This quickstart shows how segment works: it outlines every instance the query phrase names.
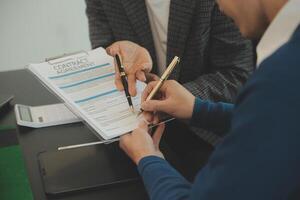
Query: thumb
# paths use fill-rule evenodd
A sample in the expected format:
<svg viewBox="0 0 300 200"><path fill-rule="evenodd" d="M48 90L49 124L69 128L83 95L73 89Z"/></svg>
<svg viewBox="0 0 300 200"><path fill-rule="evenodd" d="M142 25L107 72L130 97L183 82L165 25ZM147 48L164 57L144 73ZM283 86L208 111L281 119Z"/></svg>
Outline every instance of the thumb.
<svg viewBox="0 0 300 200"><path fill-rule="evenodd" d="M118 45L115 43L110 46L106 48L106 53L111 56L115 56L120 50Z"/></svg>
<svg viewBox="0 0 300 200"><path fill-rule="evenodd" d="M153 112L160 111L164 112L166 109L166 101L164 100L150 100L143 102L141 105L141 106L143 110Z"/></svg>
<svg viewBox="0 0 300 200"><path fill-rule="evenodd" d="M163 124L160 124L157 128L155 132L152 137L153 141L154 144L157 149L159 149L159 144L162 136L164 132L165 126L164 122Z"/></svg>

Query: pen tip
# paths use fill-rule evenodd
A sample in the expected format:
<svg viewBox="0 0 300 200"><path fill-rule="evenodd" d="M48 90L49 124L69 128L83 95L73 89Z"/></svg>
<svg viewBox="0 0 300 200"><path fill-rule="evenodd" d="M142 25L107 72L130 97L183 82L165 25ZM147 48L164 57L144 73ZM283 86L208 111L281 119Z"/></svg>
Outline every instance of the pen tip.
<svg viewBox="0 0 300 200"><path fill-rule="evenodd" d="M130 111L131 109L132 113L136 112L134 110L134 107L132 106L130 106Z"/></svg>

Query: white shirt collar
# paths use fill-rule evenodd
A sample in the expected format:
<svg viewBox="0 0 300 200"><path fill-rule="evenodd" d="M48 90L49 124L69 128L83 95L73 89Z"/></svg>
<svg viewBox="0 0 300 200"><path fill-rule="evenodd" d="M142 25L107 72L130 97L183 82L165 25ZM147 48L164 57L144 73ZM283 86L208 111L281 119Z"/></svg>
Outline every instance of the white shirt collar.
<svg viewBox="0 0 300 200"><path fill-rule="evenodd" d="M264 60L275 52L279 48L289 40L300 23L300 0L289 0L279 12L274 19L264 34L262 38L257 47L257 68L261 64L263 60Z"/></svg>

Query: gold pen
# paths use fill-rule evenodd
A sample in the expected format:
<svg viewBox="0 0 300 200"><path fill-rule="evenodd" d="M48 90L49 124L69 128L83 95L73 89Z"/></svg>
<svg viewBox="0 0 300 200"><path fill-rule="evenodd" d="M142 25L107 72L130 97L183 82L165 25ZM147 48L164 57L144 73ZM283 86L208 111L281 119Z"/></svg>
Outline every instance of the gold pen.
<svg viewBox="0 0 300 200"><path fill-rule="evenodd" d="M162 86L164 82L168 79L169 75L171 74L174 69L177 63L178 64L180 62L180 58L176 56L175 56L167 68L164 72L159 81L157 84L150 93L146 100L147 101L152 99L156 94ZM139 115L143 112L142 108L140 112L138 115Z"/></svg>
<svg viewBox="0 0 300 200"><path fill-rule="evenodd" d="M146 101L151 100L156 94L162 86L164 82L168 79L169 76L172 72L176 65L177 64L180 62L180 58L176 56L175 56L172 61L167 68L161 77L158 83L153 89L147 98Z"/></svg>

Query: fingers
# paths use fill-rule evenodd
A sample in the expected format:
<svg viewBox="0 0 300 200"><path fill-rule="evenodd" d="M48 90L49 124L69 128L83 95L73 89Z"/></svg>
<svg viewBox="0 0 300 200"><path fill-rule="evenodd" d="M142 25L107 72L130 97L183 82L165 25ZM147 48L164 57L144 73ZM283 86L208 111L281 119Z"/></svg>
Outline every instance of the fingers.
<svg viewBox="0 0 300 200"><path fill-rule="evenodd" d="M151 123L155 124L158 124L160 121L159 115L157 114L156 113L153 117L153 122Z"/></svg>
<svg viewBox="0 0 300 200"><path fill-rule="evenodd" d="M160 80L158 79L160 78L156 75L152 73L146 73L145 76L146 74L146 78L147 82L156 81Z"/></svg>
<svg viewBox="0 0 300 200"><path fill-rule="evenodd" d="M148 50L144 48L142 48L142 53L140 55L141 58L143 58L143 71L147 72L147 73L151 71L153 64L151 57L151 56Z"/></svg>
<svg viewBox="0 0 300 200"><path fill-rule="evenodd" d="M119 145L121 149L125 150L126 149L126 145L130 139L130 134L126 134L121 136L120 135Z"/></svg>
<svg viewBox="0 0 300 200"><path fill-rule="evenodd" d="M158 149L159 149L159 144L165 128L165 124L160 124L157 128L155 132L152 137L154 146Z"/></svg>
<svg viewBox="0 0 300 200"><path fill-rule="evenodd" d="M128 74L128 82L129 92L131 96L136 96L136 79L135 74Z"/></svg>
<svg viewBox="0 0 300 200"><path fill-rule="evenodd" d="M145 112L145 111L142 113L145 120L150 124L152 124L154 119L154 117L153 113L149 112Z"/></svg>
<svg viewBox="0 0 300 200"><path fill-rule="evenodd" d="M162 112L166 112L167 108L167 104L168 104L167 100L150 100L143 102L141 105L141 106L144 111L155 112L161 111Z"/></svg>
<svg viewBox="0 0 300 200"><path fill-rule="evenodd" d="M122 84L121 80L116 78L115 81L116 88L120 91L123 91L124 89L124 88Z"/></svg>
<svg viewBox="0 0 300 200"><path fill-rule="evenodd" d="M155 86L158 82L159 81L155 81L148 83L148 84L144 90L142 94L142 99L141 97L142 102L146 101L147 98Z"/></svg>
<svg viewBox="0 0 300 200"><path fill-rule="evenodd" d="M120 91L124 90L123 83L122 85L120 74L116 65L115 63L115 82L116 88Z"/></svg>
<svg viewBox="0 0 300 200"><path fill-rule="evenodd" d="M129 142L130 144L130 142L134 136L138 135L136 134L141 134L143 132L147 132L148 130L148 124L144 121L140 121L137 128L130 133L125 134L121 136L120 137L119 146L124 150L126 147Z"/></svg>
<svg viewBox="0 0 300 200"><path fill-rule="evenodd" d="M152 91L155 86L160 82L158 81L154 81L149 83L148 83L147 87L144 90L142 94L141 102L147 101L146 100L147 98ZM159 93L155 95L157 95L165 96L168 94L166 94L168 91L169 83L168 81L163 84L162 85L159 90Z"/></svg>
<svg viewBox="0 0 300 200"><path fill-rule="evenodd" d="M116 54L120 53L120 47L119 42L116 42L114 43L108 47L106 49L107 54L111 56L115 56Z"/></svg>
<svg viewBox="0 0 300 200"><path fill-rule="evenodd" d="M149 63L143 63L142 71L145 71L143 72L149 73L151 71L152 67L152 62L147 62ZM150 54L149 56L150 60L151 60Z"/></svg>
<svg viewBox="0 0 300 200"><path fill-rule="evenodd" d="M106 47L106 51L109 55L114 56L117 54L122 55L120 56L124 59L123 61L123 65L124 65L128 80L129 92L131 96L136 96L136 79L141 80L139 81L145 82L146 80L145 72L149 72L151 70L152 66L152 61L149 52L145 49L136 44L129 41L119 41L114 43L107 48ZM122 90L124 89L119 74L116 69L115 84L117 88L117 89Z"/></svg>
<svg viewBox="0 0 300 200"><path fill-rule="evenodd" d="M154 125L159 123L160 122L160 118L158 114L153 114L155 113L151 112L144 111L143 114L144 119L147 121L148 125L150 124L154 124Z"/></svg>
<svg viewBox="0 0 300 200"><path fill-rule="evenodd" d="M143 120L139 122L138 127L139 128L147 131L148 129L148 124L144 121Z"/></svg>
<svg viewBox="0 0 300 200"><path fill-rule="evenodd" d="M145 72L140 70L136 72L136 78L141 81L143 82L147 81L146 80Z"/></svg>

